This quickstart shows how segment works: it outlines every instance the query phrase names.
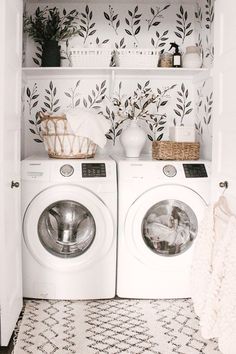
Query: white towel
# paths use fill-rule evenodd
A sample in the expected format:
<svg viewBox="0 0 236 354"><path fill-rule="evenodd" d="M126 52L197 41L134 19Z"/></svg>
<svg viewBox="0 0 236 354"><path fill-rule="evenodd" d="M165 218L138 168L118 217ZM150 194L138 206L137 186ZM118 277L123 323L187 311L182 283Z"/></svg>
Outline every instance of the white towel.
<svg viewBox="0 0 236 354"><path fill-rule="evenodd" d="M213 208L214 207L210 206L205 209L204 217L199 226L198 233L197 237L194 244L194 253L191 272L191 290L194 307L196 313L199 317L202 315L203 309L205 305L206 297L207 290L211 276L212 270L212 251L214 243L214 227Z"/></svg>
<svg viewBox="0 0 236 354"><path fill-rule="evenodd" d="M226 197L221 197L213 207L208 207L196 241L192 269L192 297L196 313L200 318L200 327L203 338L211 338L218 337L219 347L223 354L234 354L236 346L236 339L235 335L236 331L236 217L228 210Z"/></svg>
<svg viewBox="0 0 236 354"><path fill-rule="evenodd" d="M222 279L221 296L221 309L219 317L220 325L219 343L219 347L222 352L226 354L235 354L236 342L236 218L232 217L228 225L226 237L227 239L228 246L225 252L225 262L224 266L225 270L224 278Z"/></svg>
<svg viewBox="0 0 236 354"><path fill-rule="evenodd" d="M107 133L110 128L110 122L105 118L101 115L96 113L91 110L87 110L79 108L71 109L65 113L72 132L76 135L79 135L90 139L102 148L106 145L106 140L105 133Z"/></svg>

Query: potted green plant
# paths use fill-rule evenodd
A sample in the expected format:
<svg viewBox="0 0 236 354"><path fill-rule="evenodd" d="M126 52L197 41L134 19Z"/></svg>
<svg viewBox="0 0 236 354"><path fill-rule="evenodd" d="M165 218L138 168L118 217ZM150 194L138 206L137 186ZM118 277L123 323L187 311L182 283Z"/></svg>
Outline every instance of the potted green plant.
<svg viewBox="0 0 236 354"><path fill-rule="evenodd" d="M60 50L59 41L67 40L73 36L79 33L77 20L78 18L78 11L74 9L67 13L63 8L62 15L57 7L50 8L47 6L41 10L39 6L33 15L24 15L24 30L34 41L42 46L42 61L41 66L60 66Z"/></svg>

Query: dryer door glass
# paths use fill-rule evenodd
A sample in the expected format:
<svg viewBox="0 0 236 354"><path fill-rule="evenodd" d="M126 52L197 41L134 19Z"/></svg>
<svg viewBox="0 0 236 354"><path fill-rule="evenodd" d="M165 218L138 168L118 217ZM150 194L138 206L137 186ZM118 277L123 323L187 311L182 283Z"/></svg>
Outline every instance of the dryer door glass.
<svg viewBox="0 0 236 354"><path fill-rule="evenodd" d="M88 209L78 202L67 200L61 200L63 201L58 201L48 206L42 213L38 222L38 235L41 243L47 251L56 256L61 257L75 257L84 253L91 245L95 237L96 229L94 218Z"/></svg>
<svg viewBox="0 0 236 354"><path fill-rule="evenodd" d="M142 235L146 244L151 250L160 255L167 256L172 256L180 254L187 250L192 244L197 234L198 225L196 216L193 211L188 205L181 201L172 199L161 201L151 207L145 215L142 224Z"/></svg>

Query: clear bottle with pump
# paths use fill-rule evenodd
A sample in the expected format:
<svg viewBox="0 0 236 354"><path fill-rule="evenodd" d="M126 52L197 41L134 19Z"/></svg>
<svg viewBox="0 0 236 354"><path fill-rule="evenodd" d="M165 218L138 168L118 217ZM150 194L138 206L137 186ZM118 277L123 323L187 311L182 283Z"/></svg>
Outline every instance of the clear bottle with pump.
<svg viewBox="0 0 236 354"><path fill-rule="evenodd" d="M170 43L171 44L170 51L173 47L175 50L175 51L173 55L173 67L177 68L181 68L182 66L182 56L179 50L179 45L178 45L174 42Z"/></svg>

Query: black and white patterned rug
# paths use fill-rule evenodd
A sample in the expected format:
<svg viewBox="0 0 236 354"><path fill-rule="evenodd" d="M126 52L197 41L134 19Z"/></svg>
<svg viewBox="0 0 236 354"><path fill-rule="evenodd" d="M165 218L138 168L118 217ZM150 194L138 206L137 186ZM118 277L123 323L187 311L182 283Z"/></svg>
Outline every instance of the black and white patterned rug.
<svg viewBox="0 0 236 354"><path fill-rule="evenodd" d="M14 354L37 354L41 353L48 354L54 353L59 354L139 354L169 354L173 353L184 354L213 354L220 353L216 341L203 339L200 334L198 320L193 311L191 299L171 300L128 300L114 299L113 300L79 301L28 300L27 299L23 318L20 324L17 340L14 350Z"/></svg>

